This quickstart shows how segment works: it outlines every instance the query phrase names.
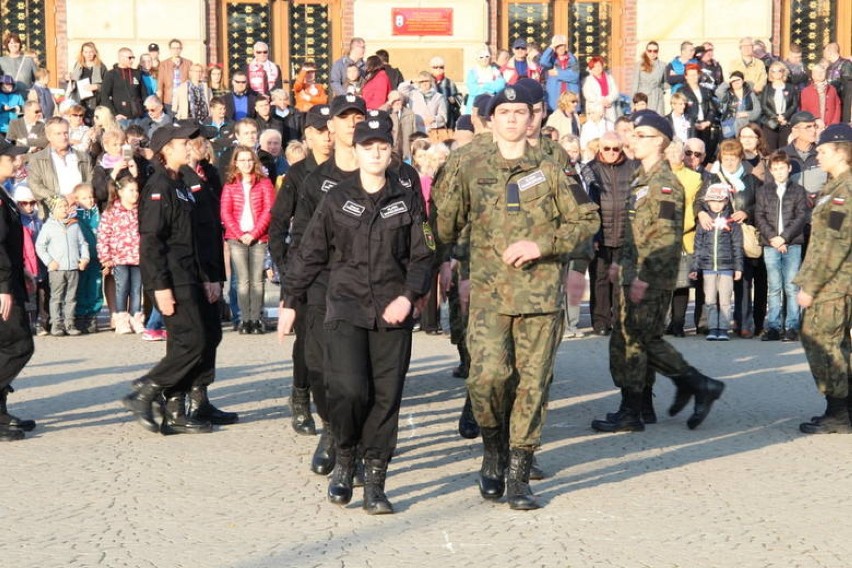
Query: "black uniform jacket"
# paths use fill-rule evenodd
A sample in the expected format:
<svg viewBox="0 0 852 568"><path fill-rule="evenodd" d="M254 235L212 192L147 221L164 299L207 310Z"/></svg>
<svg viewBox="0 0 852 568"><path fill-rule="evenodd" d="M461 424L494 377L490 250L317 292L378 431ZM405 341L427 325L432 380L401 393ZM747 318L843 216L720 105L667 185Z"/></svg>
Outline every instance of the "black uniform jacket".
<svg viewBox="0 0 852 568"><path fill-rule="evenodd" d="M206 160L199 163L201 170L201 175L188 166L180 170L196 201L196 221L199 265L202 271L202 281L215 282L224 282L226 278L224 254L224 234L220 211L220 200L222 185L215 167Z"/></svg>
<svg viewBox="0 0 852 568"><path fill-rule="evenodd" d="M318 166L312 152L305 159L298 162L291 167L284 179L283 185L277 194L271 210L271 220L269 230L269 250L273 261L278 268L279 273L284 273L288 246L290 241L290 229L291 221L295 213L297 196L304 181Z"/></svg>
<svg viewBox="0 0 852 568"><path fill-rule="evenodd" d="M27 295L24 282L24 271L23 244L24 234L19 212L15 203L4 189L0 188L0 294L11 294L16 304L23 306L27 299Z"/></svg>
<svg viewBox="0 0 852 568"><path fill-rule="evenodd" d="M434 240L426 222L422 196L403 186L395 174L388 172L386 185L378 194L369 195L364 191L357 176L343 182L325 197L309 224L284 277L285 306L292 307L328 265L330 272L326 308L326 323L342 320L367 329L398 327L387 324L381 317L385 309L396 297L404 296L413 302L429 292L434 258ZM411 325L410 317L403 327Z"/></svg>
<svg viewBox="0 0 852 568"><path fill-rule="evenodd" d="M155 163L153 173L145 185L141 194L139 210L140 246L140 265L144 287L149 290L172 289L177 286L195 285L207 280L201 267L196 241L197 211L197 201L190 184L183 175L172 178L161 164Z"/></svg>

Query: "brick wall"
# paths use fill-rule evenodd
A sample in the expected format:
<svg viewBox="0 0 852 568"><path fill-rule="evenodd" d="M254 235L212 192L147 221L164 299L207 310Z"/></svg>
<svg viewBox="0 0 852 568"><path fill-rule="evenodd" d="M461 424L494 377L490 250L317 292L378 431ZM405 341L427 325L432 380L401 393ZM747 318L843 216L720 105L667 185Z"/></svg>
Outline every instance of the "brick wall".
<svg viewBox="0 0 852 568"><path fill-rule="evenodd" d="M620 49L622 54L622 59L620 67L614 70L614 77L622 92L628 92L632 86L633 77L634 77L638 63L635 56L637 47L637 15L636 0L625 0L622 9L621 23L622 45L620 48L616 45L615 49Z"/></svg>
<svg viewBox="0 0 852 568"><path fill-rule="evenodd" d="M69 54L68 49L67 22L67 0L55 0L54 5L54 11L56 66L55 72L51 74L51 84L56 85L64 83L66 74L70 72L68 65ZM50 37L51 30L47 30L48 37Z"/></svg>
<svg viewBox="0 0 852 568"><path fill-rule="evenodd" d="M332 60L336 60L345 51L354 35L354 4L356 0L341 0L341 13L342 25L341 44L332 46Z"/></svg>
<svg viewBox="0 0 852 568"><path fill-rule="evenodd" d="M207 36L207 63L215 62L222 63L219 51L219 14L218 7L219 3L215 0L207 0L206 10Z"/></svg>

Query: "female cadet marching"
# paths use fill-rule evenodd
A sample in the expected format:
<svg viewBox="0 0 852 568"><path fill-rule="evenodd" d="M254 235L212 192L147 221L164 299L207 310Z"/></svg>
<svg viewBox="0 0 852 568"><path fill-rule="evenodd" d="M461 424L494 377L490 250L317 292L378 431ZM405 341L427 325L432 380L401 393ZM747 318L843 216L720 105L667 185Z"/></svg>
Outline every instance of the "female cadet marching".
<svg viewBox="0 0 852 568"><path fill-rule="evenodd" d="M844 123L828 126L818 138L817 157L820 166L831 178L822 191L812 214L812 235L805 259L793 283L801 287L797 300L804 310L801 332L801 339L811 371L819 390L826 397L826 409L824 414L800 425L800 431L807 434L852 433L850 410L852 399L849 389L849 381L852 371L850 364L850 327L852 323L852 126Z"/></svg>
<svg viewBox="0 0 852 568"><path fill-rule="evenodd" d="M153 290L156 303L165 319L168 335L166 356L142 378L133 382L134 391L122 401L145 429L166 434L212 432L210 417L186 416L186 397L201 374L210 375L211 364L207 359L216 352L209 345L217 345L221 339L221 329L217 318L207 317L211 311L204 304L216 304L221 292L221 284L207 276L204 259L200 256L198 242L205 237L198 232L201 224L198 202L193 194L193 186L180 171L190 162L188 140L198 135L198 127L169 125L158 129L152 137L150 147L155 153L154 171L143 189L139 207L140 247L140 263L144 288ZM154 417L154 409L160 407L161 396L166 397L162 423Z"/></svg>
<svg viewBox="0 0 852 568"><path fill-rule="evenodd" d="M361 445L365 461L364 509L371 515L394 512L384 490L386 471L396 445L400 402L411 353L412 312L415 302L429 292L435 242L426 222L421 195L403 186L395 176L385 175L393 153L390 122L379 117L359 123L354 132L359 175L344 181L328 193L309 224L292 264L284 279L283 333L290 333L296 314L291 308L327 264L330 270L327 300L325 369L328 409L337 450L336 462L328 488L328 500L344 506L351 500L356 446Z"/></svg>

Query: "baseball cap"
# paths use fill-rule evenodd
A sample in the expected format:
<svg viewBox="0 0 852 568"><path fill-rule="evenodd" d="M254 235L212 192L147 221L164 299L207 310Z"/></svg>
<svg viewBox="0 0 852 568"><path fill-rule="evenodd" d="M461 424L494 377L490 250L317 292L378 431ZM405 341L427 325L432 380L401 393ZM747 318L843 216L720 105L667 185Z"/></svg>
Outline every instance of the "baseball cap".
<svg viewBox="0 0 852 568"><path fill-rule="evenodd" d="M673 139L673 130L672 126L667 119L655 112L650 110L641 110L636 112L632 115L634 127L644 126L653 128L669 139Z"/></svg>
<svg viewBox="0 0 852 568"><path fill-rule="evenodd" d="M559 34L553 36L550 46L554 48L560 45L567 45L567 36Z"/></svg>
<svg viewBox="0 0 852 568"><path fill-rule="evenodd" d="M13 195L14 202L29 201L36 201L36 200L31 190L26 181L22 181L14 186Z"/></svg>
<svg viewBox="0 0 852 568"><path fill-rule="evenodd" d="M353 140L355 144L362 144L373 141L380 141L392 144L393 140L392 134L382 119L378 118L371 118L357 123L354 132Z"/></svg>
<svg viewBox="0 0 852 568"><path fill-rule="evenodd" d="M28 152L28 148L25 146L16 146L15 144L5 140L1 140L0 143L0 156L7 156L14 157L20 155L26 154Z"/></svg>
<svg viewBox="0 0 852 568"><path fill-rule="evenodd" d="M514 49L527 49L528 45L526 40L522 38L519 38L514 40L512 47Z"/></svg>
<svg viewBox="0 0 852 568"><path fill-rule="evenodd" d="M0 84L14 85L15 81L13 77L9 75L0 75Z"/></svg>
<svg viewBox="0 0 852 568"><path fill-rule="evenodd" d="M816 122L816 117L811 113L807 111L801 111L796 113L791 117L790 122L791 128L799 124L808 123L812 123Z"/></svg>
<svg viewBox="0 0 852 568"><path fill-rule="evenodd" d="M161 50L160 49L157 43L150 43L147 48L147 51L151 52L154 51L158 52Z"/></svg>
<svg viewBox="0 0 852 568"><path fill-rule="evenodd" d="M702 196L703 201L724 201L729 198L730 190L728 185L721 183L716 183L709 186L703 197Z"/></svg>
<svg viewBox="0 0 852 568"><path fill-rule="evenodd" d="M159 152L171 141L177 139L188 139L196 137L199 133L199 126L189 124L185 125L180 125L176 123L171 125L164 126L157 129L152 136L150 143L150 149L155 152Z"/></svg>
<svg viewBox="0 0 852 568"><path fill-rule="evenodd" d="M327 129L327 122L331 117L330 106L323 104L319 104L311 107L306 114L305 127L312 127L319 130Z"/></svg>
<svg viewBox="0 0 852 568"><path fill-rule="evenodd" d="M349 110L357 110L361 115L366 115L366 105L364 99L353 94L337 95L332 101L330 107L330 113L332 117L337 117Z"/></svg>
<svg viewBox="0 0 852 568"><path fill-rule="evenodd" d="M852 126L845 123L839 123L828 126L824 129L819 138L817 145L834 142L852 142Z"/></svg>

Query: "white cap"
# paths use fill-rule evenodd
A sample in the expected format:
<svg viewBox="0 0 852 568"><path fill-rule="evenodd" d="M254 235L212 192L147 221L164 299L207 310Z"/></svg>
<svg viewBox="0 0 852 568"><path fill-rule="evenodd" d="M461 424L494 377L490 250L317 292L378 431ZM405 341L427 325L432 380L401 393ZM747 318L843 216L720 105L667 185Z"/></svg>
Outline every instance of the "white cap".
<svg viewBox="0 0 852 568"><path fill-rule="evenodd" d="M26 181L22 181L15 185L13 189L14 199L16 202L25 201L36 201L34 196Z"/></svg>

